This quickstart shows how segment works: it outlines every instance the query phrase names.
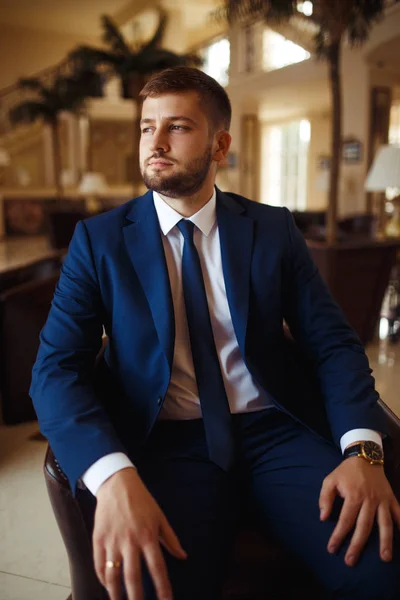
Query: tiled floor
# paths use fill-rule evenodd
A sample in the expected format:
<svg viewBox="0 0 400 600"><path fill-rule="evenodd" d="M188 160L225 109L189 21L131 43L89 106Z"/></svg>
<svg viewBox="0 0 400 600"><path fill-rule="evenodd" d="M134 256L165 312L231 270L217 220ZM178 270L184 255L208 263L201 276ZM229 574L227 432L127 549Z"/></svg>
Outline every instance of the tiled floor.
<svg viewBox="0 0 400 600"><path fill-rule="evenodd" d="M61 538L57 528L47 494L42 473L42 468L46 444L42 441L31 440L31 436L39 430L36 423L12 427L0 427L0 600L66 600L69 594L69 582L68 563Z"/></svg>
<svg viewBox="0 0 400 600"><path fill-rule="evenodd" d="M45 443L30 438L39 428L33 423L11 428L0 426L0 600L66 600L69 594L69 580L68 565L62 542L49 503L42 473L42 467L45 449ZM368 353L376 379L377 388L383 398L396 413L400 415L400 342L396 345L390 346L385 340L368 347Z"/></svg>

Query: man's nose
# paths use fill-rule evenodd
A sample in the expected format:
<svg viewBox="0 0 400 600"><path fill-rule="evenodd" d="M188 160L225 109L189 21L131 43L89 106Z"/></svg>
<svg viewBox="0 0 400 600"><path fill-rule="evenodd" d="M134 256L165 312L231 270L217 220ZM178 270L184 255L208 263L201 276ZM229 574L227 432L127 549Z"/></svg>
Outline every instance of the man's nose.
<svg viewBox="0 0 400 600"><path fill-rule="evenodd" d="M160 130L156 130L153 134L150 147L151 151L157 151L166 152L169 150L169 146L167 137L166 132Z"/></svg>

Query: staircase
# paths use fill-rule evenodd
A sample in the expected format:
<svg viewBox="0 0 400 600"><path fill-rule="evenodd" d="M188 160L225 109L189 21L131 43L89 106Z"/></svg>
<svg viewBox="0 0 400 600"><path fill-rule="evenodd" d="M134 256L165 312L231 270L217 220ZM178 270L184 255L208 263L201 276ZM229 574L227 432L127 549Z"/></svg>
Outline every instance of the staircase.
<svg viewBox="0 0 400 600"><path fill-rule="evenodd" d="M41 162L45 162L45 147L44 138L46 125L40 120L28 125L21 124L13 125L9 118L9 113L12 108L24 101L35 100L39 99L39 94L33 90L23 89L17 83L0 90L0 148L4 148L11 157L11 162L3 174L3 180L9 183L15 179L15 173L11 173L20 164L19 157L28 153L35 153L39 151L43 154ZM73 75L75 66L73 60L67 58L54 66L43 70L32 77L40 80L45 87L52 87L57 77L67 77ZM111 74L105 68L103 71L105 91L106 93L106 85L111 79Z"/></svg>
<svg viewBox="0 0 400 600"><path fill-rule="evenodd" d="M11 157L11 166L7 167L3 175L3 184L11 186L16 176L15 167L21 163L19 157L25 156L26 158L27 153L36 155L35 160L44 163L45 158L44 151L44 126L41 121L37 121L31 124L14 126L9 119L9 111L22 101L38 99L38 95L35 91L25 90L21 90L17 82L0 91L0 148L4 148ZM60 63L38 73L33 77L40 79L43 84L47 86L51 86L55 79L60 76L66 76L72 74L73 62L68 59L66 59ZM40 159L37 153L40 152ZM23 158L22 164L25 162Z"/></svg>
<svg viewBox="0 0 400 600"><path fill-rule="evenodd" d="M35 92L26 90L21 90L17 82L12 85L0 90L0 141L3 142L2 138L15 129L9 118L9 111L20 102L29 99L35 100L38 96ZM71 75L73 71L73 60L66 59L56 65L45 69L33 76L40 79L43 84L51 86L57 77Z"/></svg>
<svg viewBox="0 0 400 600"><path fill-rule="evenodd" d="M1 136L0 141L1 147L6 148L10 155L14 155L22 151L39 141L43 133L43 124L39 121L31 125L22 125L9 131Z"/></svg>

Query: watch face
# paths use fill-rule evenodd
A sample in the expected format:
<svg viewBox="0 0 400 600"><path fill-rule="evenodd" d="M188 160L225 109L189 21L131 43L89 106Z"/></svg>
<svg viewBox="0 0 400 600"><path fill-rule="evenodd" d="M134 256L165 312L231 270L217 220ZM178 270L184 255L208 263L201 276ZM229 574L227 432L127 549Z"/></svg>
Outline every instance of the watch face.
<svg viewBox="0 0 400 600"><path fill-rule="evenodd" d="M365 455L371 460L378 461L383 460L383 451L380 445L374 442L370 441L367 441L363 443L363 447Z"/></svg>

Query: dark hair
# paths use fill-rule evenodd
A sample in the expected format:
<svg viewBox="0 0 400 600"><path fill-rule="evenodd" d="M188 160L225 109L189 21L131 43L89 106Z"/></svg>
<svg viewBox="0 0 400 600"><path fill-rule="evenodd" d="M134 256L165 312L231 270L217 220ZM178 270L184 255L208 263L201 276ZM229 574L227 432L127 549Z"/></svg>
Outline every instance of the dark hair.
<svg viewBox="0 0 400 600"><path fill-rule="evenodd" d="M148 97L156 98L167 93L173 93L195 91L198 95L202 106L203 106L214 129L223 128L229 130L231 119L231 104L228 95L222 86L214 79L199 69L183 66L180 66L166 69L153 76L146 84L141 91L140 95L144 100Z"/></svg>

